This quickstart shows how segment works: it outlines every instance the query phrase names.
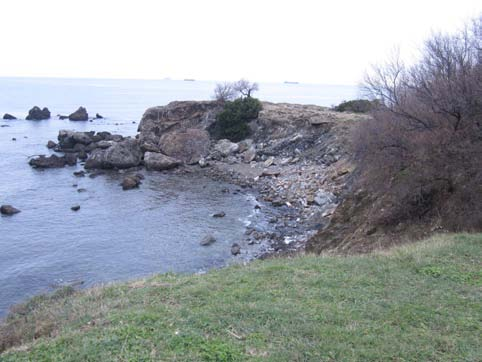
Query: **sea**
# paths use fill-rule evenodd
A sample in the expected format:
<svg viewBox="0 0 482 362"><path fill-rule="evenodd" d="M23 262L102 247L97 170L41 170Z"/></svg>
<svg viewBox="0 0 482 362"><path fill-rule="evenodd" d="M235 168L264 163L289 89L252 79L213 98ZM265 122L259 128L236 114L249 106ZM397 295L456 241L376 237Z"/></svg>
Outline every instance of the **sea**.
<svg viewBox="0 0 482 362"><path fill-rule="evenodd" d="M17 120L0 120L0 204L10 204L22 211L17 215L0 217L0 319L6 315L10 307L40 293L49 292L65 285L85 287L148 276L157 273L201 273L213 268L222 267L243 258L231 256L230 244L242 240L247 227L262 227L268 224L265 213L257 211L256 194L229 184L187 175L143 171L146 177L139 189L123 191L119 184L123 175L112 171L95 178L74 176L73 172L82 169L81 165L59 169L37 170L28 166L28 160L35 155L54 153L45 147L48 140L56 140L59 129L107 131L133 137L143 114L148 107L162 105L177 100L211 100L216 81L87 79L35 78L0 78L0 118L5 112L15 116ZM344 100L356 98L359 92L355 86L290 83L260 83L256 97L264 101L332 106ZM90 115L100 114L105 118L87 122L73 122L59 119L57 115L68 115L80 106L86 107ZM28 110L35 106L50 108L52 118L44 121L25 121ZM205 235L213 235L218 241L207 248L198 243ZM213 218L212 214L223 211L227 214L224 218ZM70 209L74 205L81 205L76 213Z"/></svg>

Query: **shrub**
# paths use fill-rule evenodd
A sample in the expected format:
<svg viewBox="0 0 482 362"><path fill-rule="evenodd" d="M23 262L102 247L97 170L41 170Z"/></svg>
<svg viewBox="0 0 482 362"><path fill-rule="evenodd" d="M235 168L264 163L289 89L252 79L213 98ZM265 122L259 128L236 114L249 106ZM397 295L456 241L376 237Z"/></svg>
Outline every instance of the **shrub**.
<svg viewBox="0 0 482 362"><path fill-rule="evenodd" d="M338 106L333 107L333 110L339 112L365 113L369 112L373 109L377 102L376 100L372 101L364 99L358 99L354 100L346 101L341 102Z"/></svg>
<svg viewBox="0 0 482 362"><path fill-rule="evenodd" d="M227 101L225 102L223 111L216 116L216 121L209 129L210 134L215 138L220 139L226 138L233 142L238 142L249 136L250 132L248 124L251 120L256 119L262 107L260 102L258 99L250 97L243 98L239 98L233 101Z"/></svg>

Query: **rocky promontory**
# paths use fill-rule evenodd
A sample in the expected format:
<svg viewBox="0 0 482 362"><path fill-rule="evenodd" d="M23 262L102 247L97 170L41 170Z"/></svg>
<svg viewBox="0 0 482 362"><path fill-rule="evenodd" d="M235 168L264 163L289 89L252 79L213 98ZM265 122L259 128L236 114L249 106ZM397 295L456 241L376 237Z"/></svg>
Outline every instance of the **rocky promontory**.
<svg viewBox="0 0 482 362"><path fill-rule="evenodd" d="M312 105L280 104L264 102L258 117L249 123L250 137L236 143L223 139L214 139L209 132L209 128L216 120L216 116L224 107L217 101L186 101L169 103L165 106L149 108L144 114L138 128L138 134L134 138L102 132L78 132L65 130L59 131L58 144L50 143L56 152L63 152L64 156L40 156L30 161L33 167L60 167L71 164L73 159L84 160L86 170L98 169L127 170L122 186L126 190L140 186L140 180L136 175L138 168L144 165L148 171L167 171L178 168L178 172L195 172L251 189L258 194L259 201L271 205L279 210L270 220L276 227L276 232L266 236L254 229L248 232L248 237L254 240L269 239L271 251L282 250L299 250L313 233L329 224L331 216L343 197L343 192L353 168L349 161L348 139L353 123L368 116L334 112L326 108Z"/></svg>

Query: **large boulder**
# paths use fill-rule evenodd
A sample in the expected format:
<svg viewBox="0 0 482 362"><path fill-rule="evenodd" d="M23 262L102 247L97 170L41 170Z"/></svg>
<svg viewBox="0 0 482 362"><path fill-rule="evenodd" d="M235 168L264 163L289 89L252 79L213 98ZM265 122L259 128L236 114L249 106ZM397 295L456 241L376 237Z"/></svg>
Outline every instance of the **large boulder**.
<svg viewBox="0 0 482 362"><path fill-rule="evenodd" d="M201 158L206 156L209 152L210 144L210 138L208 132L204 130L195 128L191 128L184 131L175 131L164 134L159 140L159 148L162 153L166 155L177 159L189 164L197 163Z"/></svg>
<svg viewBox="0 0 482 362"><path fill-rule="evenodd" d="M30 111L29 109L29 113L26 118L28 120L42 120L49 119L51 116L49 109L45 107L41 109L35 105Z"/></svg>
<svg viewBox="0 0 482 362"><path fill-rule="evenodd" d="M211 101L184 101L180 102L172 102L165 106L159 107L154 107L147 109L143 116L138 128L141 147L144 151L159 152L159 140L165 134L172 132L182 132L194 128L204 130L208 128L215 120L216 114L222 110L222 105L217 102Z"/></svg>
<svg viewBox="0 0 482 362"><path fill-rule="evenodd" d="M106 149L102 149L98 148L92 151L85 164L85 168L90 169L124 169L137 166L141 163L142 157L142 153L137 140L131 138L127 138L121 141L113 143L113 145Z"/></svg>
<svg viewBox="0 0 482 362"><path fill-rule="evenodd" d="M6 113L5 115L4 113L3 119L6 120L15 120L16 118L16 117L10 114Z"/></svg>
<svg viewBox="0 0 482 362"><path fill-rule="evenodd" d="M78 110L73 113L69 115L69 120L74 121L87 121L88 119L88 115L87 110L83 107L79 107Z"/></svg>
<svg viewBox="0 0 482 362"><path fill-rule="evenodd" d="M155 170L159 171L171 169L177 167L182 163L180 161L174 158L165 155L160 153L146 152L144 155L144 163L147 170Z"/></svg>

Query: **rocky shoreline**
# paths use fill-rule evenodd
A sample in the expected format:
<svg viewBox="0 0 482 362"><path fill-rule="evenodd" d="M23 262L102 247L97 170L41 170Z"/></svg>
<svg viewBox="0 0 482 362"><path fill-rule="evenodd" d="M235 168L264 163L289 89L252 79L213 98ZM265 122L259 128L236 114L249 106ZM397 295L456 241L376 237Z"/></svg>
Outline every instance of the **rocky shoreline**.
<svg viewBox="0 0 482 362"><path fill-rule="evenodd" d="M93 177L103 170L116 170L124 175L122 186L124 190L139 187L144 176L139 172L144 166L146 170L194 174L228 182L251 191L258 196L258 209L270 204L269 228L264 230L255 227L246 229L246 240L241 241L241 246L257 244L263 245L262 252L255 257L264 257L277 253L283 253L303 250L308 239L315 233L328 225L332 214L340 202L353 168L349 161L348 137L353 123L366 116L333 112L323 107L307 105L263 103L259 117L250 123L251 137L236 144L227 140L213 140L207 130L223 106L213 101L170 102L167 106L149 108L145 113L139 125L138 134L135 138L111 134L107 132L79 132L60 130L57 143L49 140L47 147L64 155L37 156L29 161L30 165L37 168L62 167L66 165L75 165L79 160L86 170L77 172L79 177L87 173ZM239 254L238 246L233 246L233 255Z"/></svg>

